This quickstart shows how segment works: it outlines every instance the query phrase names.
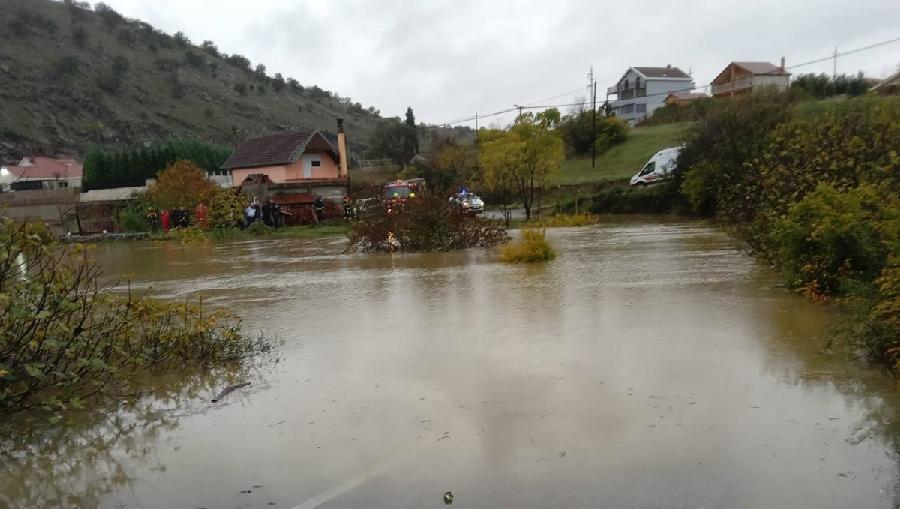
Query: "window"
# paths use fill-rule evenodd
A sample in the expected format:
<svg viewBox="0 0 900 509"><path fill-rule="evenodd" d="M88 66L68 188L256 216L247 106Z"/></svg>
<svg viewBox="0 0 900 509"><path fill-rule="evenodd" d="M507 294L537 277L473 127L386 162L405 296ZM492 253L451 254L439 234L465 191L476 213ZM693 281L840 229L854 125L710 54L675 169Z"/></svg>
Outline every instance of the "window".
<svg viewBox="0 0 900 509"><path fill-rule="evenodd" d="M639 103L635 104L635 111L638 113L646 113L647 109L647 105L643 103Z"/></svg>
<svg viewBox="0 0 900 509"><path fill-rule="evenodd" d="M641 171L638 176L644 176L651 173L655 170L655 161L652 161L646 165Z"/></svg>
<svg viewBox="0 0 900 509"><path fill-rule="evenodd" d="M314 167L320 167L321 165L321 161L319 160L312 160L311 162L311 166Z"/></svg>

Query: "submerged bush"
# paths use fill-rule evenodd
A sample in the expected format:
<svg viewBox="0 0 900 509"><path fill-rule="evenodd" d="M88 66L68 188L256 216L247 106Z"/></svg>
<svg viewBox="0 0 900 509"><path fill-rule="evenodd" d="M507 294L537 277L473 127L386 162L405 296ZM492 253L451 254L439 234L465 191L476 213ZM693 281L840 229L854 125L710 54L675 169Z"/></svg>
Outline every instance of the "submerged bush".
<svg viewBox="0 0 900 509"><path fill-rule="evenodd" d="M444 251L477 247L493 247L508 240L505 230L495 223L477 218L468 217L455 211L442 196L434 194L426 194L410 200L407 206L398 213L388 213L385 207L378 205L367 211L360 220L351 226L349 249L361 249L365 251L383 251L387 252L400 250L417 252Z"/></svg>
<svg viewBox="0 0 900 509"><path fill-rule="evenodd" d="M522 237L519 241L508 244L502 247L501 252L501 260L510 263L526 263L543 262L552 260L556 257L556 253L547 239L543 230L528 229L522 231Z"/></svg>
<svg viewBox="0 0 900 509"><path fill-rule="evenodd" d="M241 333L239 322L228 311L207 311L198 303L171 303L130 294L123 296L111 294L111 284L102 282L100 269L86 259L80 247L66 247L55 243L44 224L14 222L4 218L0 224L0 380L0 412L37 407L51 409L79 408L86 399L112 394L138 372L161 373L173 368L196 367L234 363L269 347L265 340L248 338Z"/></svg>

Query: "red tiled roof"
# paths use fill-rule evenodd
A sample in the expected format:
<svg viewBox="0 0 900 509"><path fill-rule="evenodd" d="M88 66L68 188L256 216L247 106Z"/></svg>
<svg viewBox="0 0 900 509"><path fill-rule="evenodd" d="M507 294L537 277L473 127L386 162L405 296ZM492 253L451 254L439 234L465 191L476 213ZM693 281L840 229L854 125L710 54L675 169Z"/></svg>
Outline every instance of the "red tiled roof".
<svg viewBox="0 0 900 509"><path fill-rule="evenodd" d="M82 164L72 159L57 159L46 157L33 157L23 159L22 164L14 166L5 166L10 173L20 179L60 179L81 178L83 175L83 168Z"/></svg>

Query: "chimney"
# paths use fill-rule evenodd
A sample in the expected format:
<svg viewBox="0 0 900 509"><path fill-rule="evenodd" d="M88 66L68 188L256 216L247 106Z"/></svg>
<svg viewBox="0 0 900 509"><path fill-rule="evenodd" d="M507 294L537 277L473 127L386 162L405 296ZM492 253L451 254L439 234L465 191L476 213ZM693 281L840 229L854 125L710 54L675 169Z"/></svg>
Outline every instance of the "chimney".
<svg viewBox="0 0 900 509"><path fill-rule="evenodd" d="M671 70L672 67L671 64L667 64L666 68L667 70Z"/></svg>
<svg viewBox="0 0 900 509"><path fill-rule="evenodd" d="M338 118L337 123L338 127L337 138L339 157L339 172L338 176L343 178L348 176L347 152L345 135L342 118Z"/></svg>
<svg viewBox="0 0 900 509"><path fill-rule="evenodd" d="M782 73L785 72L785 58L783 55L781 58L780 64L780 68Z"/></svg>

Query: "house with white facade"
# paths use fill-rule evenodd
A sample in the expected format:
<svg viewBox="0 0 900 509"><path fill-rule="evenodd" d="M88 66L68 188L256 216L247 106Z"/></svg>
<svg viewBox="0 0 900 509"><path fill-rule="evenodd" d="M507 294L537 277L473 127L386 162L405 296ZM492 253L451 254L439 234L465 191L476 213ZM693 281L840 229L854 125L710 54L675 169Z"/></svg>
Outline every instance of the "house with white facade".
<svg viewBox="0 0 900 509"><path fill-rule="evenodd" d="M663 67L630 67L623 75L615 86L607 88L607 98L613 94L617 98L609 102L616 116L627 121L631 126L652 115L653 111L664 106L666 97L672 92L687 92L694 88L694 83L692 77L677 67L669 65Z"/></svg>

